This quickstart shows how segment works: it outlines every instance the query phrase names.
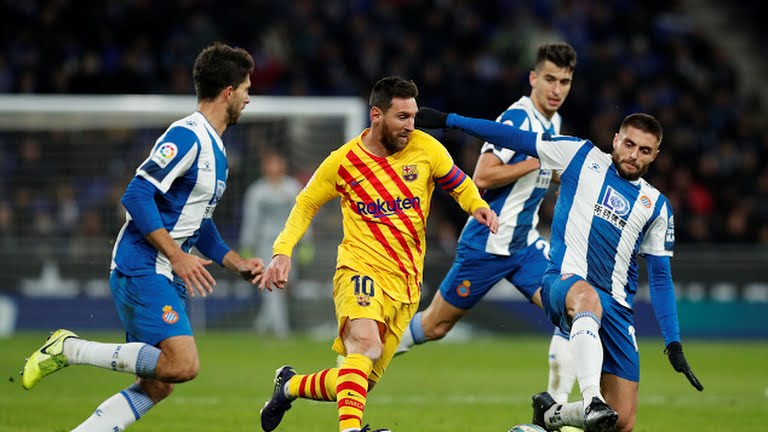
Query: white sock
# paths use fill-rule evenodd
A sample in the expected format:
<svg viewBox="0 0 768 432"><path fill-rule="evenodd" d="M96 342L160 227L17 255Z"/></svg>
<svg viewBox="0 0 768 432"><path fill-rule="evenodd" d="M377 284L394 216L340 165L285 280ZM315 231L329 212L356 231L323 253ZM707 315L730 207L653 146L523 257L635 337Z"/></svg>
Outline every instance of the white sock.
<svg viewBox="0 0 768 432"><path fill-rule="evenodd" d="M564 404L567 402L575 381L575 376L571 369L572 359L568 335L556 328L553 334L549 348L549 378L547 391L550 393L557 403Z"/></svg>
<svg viewBox="0 0 768 432"><path fill-rule="evenodd" d="M584 401L591 401L593 396L603 399L600 393L600 382L603 359L603 349L599 335L600 321L593 312L581 312L576 314L572 325L569 343L577 378L581 392Z"/></svg>
<svg viewBox="0 0 768 432"><path fill-rule="evenodd" d="M550 409L545 412L544 419L548 428L559 429L564 426L571 426L581 428L583 428L583 419L584 413L582 401L553 405Z"/></svg>
<svg viewBox="0 0 768 432"><path fill-rule="evenodd" d="M64 341L63 352L69 363L73 365L89 365L150 378L154 376L154 370L158 360L160 352L158 348L142 343L132 343L118 344L94 342L76 338L69 338Z"/></svg>
<svg viewBox="0 0 768 432"><path fill-rule="evenodd" d="M94 412L90 417L71 432L118 432L123 431L147 412L154 404L138 385L134 384L120 393L114 395L102 403Z"/></svg>

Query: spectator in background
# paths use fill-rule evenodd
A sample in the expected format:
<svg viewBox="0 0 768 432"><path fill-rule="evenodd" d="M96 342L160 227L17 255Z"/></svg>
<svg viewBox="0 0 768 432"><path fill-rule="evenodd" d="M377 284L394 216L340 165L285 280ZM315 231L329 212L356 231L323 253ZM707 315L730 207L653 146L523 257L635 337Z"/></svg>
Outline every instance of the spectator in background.
<svg viewBox="0 0 768 432"><path fill-rule="evenodd" d="M272 247L293 207L295 199L303 187L299 181L287 174L287 159L278 151L267 151L261 158L262 177L254 182L247 188L243 201L243 212L239 242L241 255L245 257L259 256L265 259L272 256ZM269 293L263 293L254 324L255 331L262 333L270 332L274 335L281 338L287 337L291 333L288 299L288 293L284 289ZM311 247L311 231L302 240L300 247Z"/></svg>

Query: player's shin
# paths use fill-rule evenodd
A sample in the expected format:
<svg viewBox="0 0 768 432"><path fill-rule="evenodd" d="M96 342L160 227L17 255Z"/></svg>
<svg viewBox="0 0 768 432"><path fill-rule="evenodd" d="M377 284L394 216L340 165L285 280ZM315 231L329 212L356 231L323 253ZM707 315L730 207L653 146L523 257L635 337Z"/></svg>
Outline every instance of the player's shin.
<svg viewBox="0 0 768 432"><path fill-rule="evenodd" d="M362 419L367 397L368 383L368 377L372 370L373 364L372 360L361 354L349 354L342 365L339 370L336 389L340 431L361 429L362 423Z"/></svg>
<svg viewBox="0 0 768 432"><path fill-rule="evenodd" d="M600 320L593 312L580 312L575 315L572 325L569 342L576 370L576 375L582 396L585 401L590 401L596 396L601 400L605 400L600 393L600 381L603 359L603 350L599 334Z"/></svg>
<svg viewBox="0 0 768 432"><path fill-rule="evenodd" d="M73 432L114 431L122 431L140 418L154 406L148 395L143 391L139 385L134 384L119 393L114 395L102 403L89 418L73 430Z"/></svg>
<svg viewBox="0 0 768 432"><path fill-rule="evenodd" d="M68 360L69 364L81 364L94 366L137 375L146 378L152 378L160 355L160 349L144 343L134 343L116 344L95 342L74 338L69 338L64 343L64 353Z"/></svg>

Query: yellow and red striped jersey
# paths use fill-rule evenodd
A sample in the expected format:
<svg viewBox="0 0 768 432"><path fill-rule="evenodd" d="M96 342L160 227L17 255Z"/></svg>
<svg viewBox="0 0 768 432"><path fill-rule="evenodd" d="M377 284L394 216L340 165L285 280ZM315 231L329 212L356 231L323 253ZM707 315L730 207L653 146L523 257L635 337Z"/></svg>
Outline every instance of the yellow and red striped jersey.
<svg viewBox="0 0 768 432"><path fill-rule="evenodd" d="M290 255L320 207L333 198L340 195L344 237L338 248L337 268L347 267L365 274L375 275L400 282L391 286L381 287L390 297L401 302L412 303L419 300L425 249L426 222L435 185L439 185L453 197L465 211L471 214L477 209L488 206L469 177L455 165L449 153L441 143L427 133L417 130L412 132L408 143L402 151L388 157L379 157L367 151L361 139L370 131L366 129L363 133L330 154L320 165L304 189L298 196L284 228L273 245L273 253Z"/></svg>

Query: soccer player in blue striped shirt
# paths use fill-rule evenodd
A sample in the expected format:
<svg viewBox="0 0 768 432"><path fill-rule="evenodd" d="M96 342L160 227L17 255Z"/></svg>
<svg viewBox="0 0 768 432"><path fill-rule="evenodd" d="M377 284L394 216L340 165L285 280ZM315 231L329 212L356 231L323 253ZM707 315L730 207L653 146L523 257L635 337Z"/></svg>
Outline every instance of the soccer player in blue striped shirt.
<svg viewBox="0 0 768 432"><path fill-rule="evenodd" d="M541 293L545 313L551 321L570 336L570 346L583 401L559 404L546 391L533 396L534 422L548 430L557 430L564 426L582 427L588 432L631 431L634 427L638 402L639 358L633 322L633 303L638 287L637 255L644 256L648 269L651 301L666 345L665 350L674 369L684 374L699 392L704 389L689 367L682 350L670 262L674 243L674 219L669 200L641 177L658 154L663 135L662 127L654 117L643 113L631 114L624 119L612 142L612 153L605 153L588 140L572 137L530 132L496 122L448 114L429 108L420 108L416 126L427 128L455 128L503 147L508 147L538 158L543 168L556 170L562 181L553 219L550 258Z"/></svg>
<svg viewBox="0 0 768 432"><path fill-rule="evenodd" d="M503 280L509 281L531 302L541 307L540 287L542 277L547 267L549 244L537 230L539 209L553 178L551 169L541 169L537 158L486 141L482 147L473 178L478 187L485 190L482 196L499 216L499 230L494 234L470 217L460 235L455 259L428 307L415 315L403 336L397 353L407 352L412 346L443 338L464 315L471 309L495 286ZM529 74L530 96L523 96L500 115L496 121L534 132L560 133L562 118L557 111L565 101L570 91L577 59L576 51L566 42L545 43L538 47L534 68ZM556 327L549 346L549 371L548 390L558 402L566 402L576 379L569 367L568 336Z"/></svg>
<svg viewBox="0 0 768 432"><path fill-rule="evenodd" d="M110 284L117 311L125 328L127 343L118 344L88 341L65 329L55 331L44 345L31 355L24 366L22 384L25 389L30 389L46 376L71 364L84 364L136 375L136 382L104 401L74 432L122 431L171 393L175 384L192 380L199 371L199 358L185 306L187 294L205 296L212 292L215 280L205 267L213 262L237 273L254 285L261 282L263 264L260 258L244 259L223 241L213 220L213 213L225 190L228 173L226 150L221 137L228 126L235 124L249 100L250 74L254 67L253 58L244 50L217 43L201 51L192 70L198 101L196 112L173 123L157 141L129 184L121 200L127 211L127 220L117 236L111 266ZM210 259L205 259L189 253L193 247Z"/></svg>

